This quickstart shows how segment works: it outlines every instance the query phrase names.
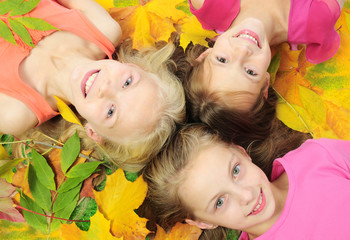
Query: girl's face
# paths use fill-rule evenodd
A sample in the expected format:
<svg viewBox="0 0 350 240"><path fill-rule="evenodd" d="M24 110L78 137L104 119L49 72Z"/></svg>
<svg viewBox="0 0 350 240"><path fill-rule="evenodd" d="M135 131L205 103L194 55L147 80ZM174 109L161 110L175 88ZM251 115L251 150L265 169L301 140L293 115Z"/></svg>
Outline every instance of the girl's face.
<svg viewBox="0 0 350 240"><path fill-rule="evenodd" d="M88 121L87 128L89 130L88 135L98 141L101 136L120 142L129 138L133 138L137 137L138 133L151 131L156 120L159 109L158 98L158 93L159 89L156 76L143 70L138 66L131 64L126 64L113 60L101 60L78 66L74 71L71 77L72 91L72 103L80 114Z"/></svg>
<svg viewBox="0 0 350 240"><path fill-rule="evenodd" d="M266 224L270 223L272 217L275 213L276 205L275 199L271 188L271 184L263 171L254 164L246 153L234 146L230 147L223 144L216 143L202 150L193 158L184 172L184 181L179 190L179 195L184 204L191 210L196 220L187 220L188 223L196 225L201 228L213 228L218 225L233 229L242 230L249 233L257 230L265 232L268 228Z"/></svg>
<svg viewBox="0 0 350 240"><path fill-rule="evenodd" d="M242 106L238 105L241 110L249 110L255 102L263 87L267 92L269 81L269 75L267 71L271 58L271 52L267 37L264 31L264 27L260 21L252 18L248 18L236 25L235 25L218 37L213 48L209 49L205 54L208 54L205 59L204 76L210 76L203 79L203 84L206 84L210 92L230 91L234 92L243 91L249 92L253 95L253 99L249 103Z"/></svg>

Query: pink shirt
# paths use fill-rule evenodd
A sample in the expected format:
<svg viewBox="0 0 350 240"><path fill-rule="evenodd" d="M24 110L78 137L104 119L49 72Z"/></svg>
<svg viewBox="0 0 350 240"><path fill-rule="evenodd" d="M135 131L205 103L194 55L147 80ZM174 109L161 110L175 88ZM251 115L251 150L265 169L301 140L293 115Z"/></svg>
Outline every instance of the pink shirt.
<svg viewBox="0 0 350 240"><path fill-rule="evenodd" d="M315 64L320 63L329 59L337 52L340 44L340 37L334 27L340 15L340 7L337 0L291 0L291 4L289 16L288 39L292 50L296 50L297 44L306 44L306 57L308 61ZM203 5L199 10L194 9L190 1L188 0L190 5L190 10L198 19L204 29L213 30L221 34L228 29L239 12L240 0L205 0Z"/></svg>
<svg viewBox="0 0 350 240"><path fill-rule="evenodd" d="M28 56L32 48L24 44L20 38L15 34L17 46L6 41L0 36L0 92L17 99L24 103L34 112L38 119L38 125L58 114L57 112L53 110L43 97L36 91L22 81L19 75L19 66L22 60ZM25 16L34 17L43 19L59 29L71 32L94 43L98 46L111 58L115 48L113 44L79 11L65 8L53 0L41 0L37 7ZM57 30L43 31L29 30L34 44L37 44L40 40L56 31Z"/></svg>
<svg viewBox="0 0 350 240"><path fill-rule="evenodd" d="M346 240L350 239L350 203L350 141L323 139L316 140L308 140L299 148L287 154L283 157L275 160L272 172L272 182L285 171L288 176L289 182L289 189L285 205L280 217L277 221L269 230L255 240L328 240L332 239L341 240ZM247 233L242 233L240 240L248 240Z"/></svg>

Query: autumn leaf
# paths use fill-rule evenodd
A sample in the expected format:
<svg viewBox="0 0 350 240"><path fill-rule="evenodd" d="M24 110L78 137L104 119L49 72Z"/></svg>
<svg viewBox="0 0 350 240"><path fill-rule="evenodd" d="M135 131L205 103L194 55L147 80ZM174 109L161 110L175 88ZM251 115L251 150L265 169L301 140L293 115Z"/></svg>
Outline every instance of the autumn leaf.
<svg viewBox="0 0 350 240"><path fill-rule="evenodd" d="M48 238L47 234L44 234L38 230L37 230L26 223L24 222L12 222L5 220L0 220L1 238L1 239L8 240L47 240ZM50 232L49 239L52 240L60 240L62 239L61 235L61 231L58 229Z"/></svg>
<svg viewBox="0 0 350 240"><path fill-rule="evenodd" d="M306 61L304 53L304 48L294 51L289 50L288 44L282 45L280 66L276 76L276 80L273 86L286 102L281 100L277 107L277 111L278 117L288 126L296 130L306 132L311 131L315 138L325 137L329 138L350 139L349 129L350 123L350 110L350 37L347 19L348 14L348 10L343 10L342 14L337 23L339 27L338 31L341 37L341 43L338 52L329 60L316 65L310 63Z"/></svg>
<svg viewBox="0 0 350 240"><path fill-rule="evenodd" d="M57 106L60 113L65 120L70 122L73 123L78 124L82 126L82 125L79 119L78 118L66 103L64 103L61 99L56 96L54 96L57 102Z"/></svg>
<svg viewBox="0 0 350 240"><path fill-rule="evenodd" d="M9 183L4 179L0 177L0 219L5 219L14 222L23 222L25 221L22 215L13 205L14 203L11 198L14 193L16 192L16 188Z"/></svg>
<svg viewBox="0 0 350 240"><path fill-rule="evenodd" d="M123 237L119 238L113 236L110 232L110 221L104 218L103 214L101 214L98 210L97 212L91 219L91 226L88 231L83 231L78 228L75 224L65 224L61 226L62 238L64 240L88 240L92 239L115 240L123 240Z"/></svg>
<svg viewBox="0 0 350 240"><path fill-rule="evenodd" d="M146 228L147 219L139 217L134 211L136 209L141 205L146 195L147 189L147 185L140 176L136 181L133 182L127 181L121 168L114 173L107 177L106 185L104 190L100 192L95 192L95 198L101 212L107 219L111 221L110 228L113 235L117 237L124 237L125 240L135 240L140 239L144 240L146 236L150 231Z"/></svg>
<svg viewBox="0 0 350 240"><path fill-rule="evenodd" d="M191 16L183 19L183 22L181 26L180 45L181 46L182 46L185 50L187 46L192 40L193 44L200 44L206 46L208 46L208 42L204 39L208 38L211 39L218 35L214 31L204 30L201 25L200 23L195 16Z"/></svg>
<svg viewBox="0 0 350 240"><path fill-rule="evenodd" d="M195 226L187 224L177 223L176 224L171 230L168 235L161 227L157 225L157 232L155 237L154 240L177 240L179 239L184 240L198 240L199 236L201 235L202 231L201 229Z"/></svg>

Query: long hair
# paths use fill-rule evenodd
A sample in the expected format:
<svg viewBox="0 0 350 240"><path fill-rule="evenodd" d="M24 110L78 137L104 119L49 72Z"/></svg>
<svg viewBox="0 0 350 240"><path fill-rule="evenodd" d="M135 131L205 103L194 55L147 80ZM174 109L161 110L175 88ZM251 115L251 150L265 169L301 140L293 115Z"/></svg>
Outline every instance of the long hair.
<svg viewBox="0 0 350 240"><path fill-rule="evenodd" d="M226 141L231 141L235 142L238 139L243 147L247 147L250 143L252 139L262 140L268 136L271 131L273 122L276 117L276 110L277 96L272 88L268 88L268 97L265 98L263 88L256 100L251 93L243 91L237 92L212 92L202 83L202 79L207 76L203 76L204 61L199 62L195 60L206 48L198 44L186 49L186 53L189 61L193 67L188 73L184 86L187 102L187 108L190 122L203 122L207 124L218 131ZM253 101L254 105L248 110L243 110L238 107L243 103Z"/></svg>
<svg viewBox="0 0 350 240"><path fill-rule="evenodd" d="M132 49L132 44L131 40L127 40L117 48L113 57L119 61L125 63L133 63L153 74L157 75L159 89L158 100L161 109L157 116L157 120L151 132L143 132L137 139L133 139L127 142L118 143L104 138L100 146L86 135L82 127L68 123L57 123L64 120L61 118L53 120L55 124L49 121L41 125L37 130L42 131L51 135L58 136L62 139L68 139L74 132L78 131L81 138L83 148L95 150L102 156L105 155L116 165L127 171L137 172L143 168L152 156L156 155L173 132L177 124L183 123L186 117L185 100L184 92L181 81L177 76L183 76L184 69L188 64L183 63L185 62L184 51L179 48L178 44L171 42L167 44L163 43L155 47L139 50ZM175 52L178 56L174 57ZM33 135L40 136L37 133Z"/></svg>
<svg viewBox="0 0 350 240"><path fill-rule="evenodd" d="M190 161L203 149L215 143L223 143L230 147L231 143L225 142L221 135L215 130L202 123L195 123L186 125L180 129L162 151L146 167L143 172L143 177L148 185L148 193L147 197L156 220L159 225L168 230L178 222L182 222L186 219L196 219L192 212L182 201L178 193L185 178L186 171ZM269 176L271 172L273 162L276 156L281 157L285 154L287 150L292 150L302 144L308 138L292 130L289 131L284 125L277 125L274 129L275 132L267 137L264 141L252 141L248 149L248 153L251 157L253 162L259 166L263 166L265 173ZM228 229L221 227L219 229L211 230L204 230L200 239L223 239ZM240 142L235 142L235 144L240 144Z"/></svg>

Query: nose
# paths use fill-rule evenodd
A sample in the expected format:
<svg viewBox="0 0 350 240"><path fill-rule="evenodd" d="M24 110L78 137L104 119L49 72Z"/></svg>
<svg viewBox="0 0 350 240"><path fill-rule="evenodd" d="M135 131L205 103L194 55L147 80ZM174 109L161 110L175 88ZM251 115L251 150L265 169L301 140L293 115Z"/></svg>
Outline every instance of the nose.
<svg viewBox="0 0 350 240"><path fill-rule="evenodd" d="M232 51L231 52L231 59L234 61L242 61L246 58L252 55L252 52L250 48L249 50L249 47L245 45L233 44L231 44Z"/></svg>
<svg viewBox="0 0 350 240"><path fill-rule="evenodd" d="M111 82L109 79L105 79L101 85L99 86L98 95L99 98L106 97L108 97L112 95L112 91Z"/></svg>
<svg viewBox="0 0 350 240"><path fill-rule="evenodd" d="M234 191L235 196L238 201L240 205L248 205L254 200L254 196L252 188L243 186L237 186L237 185L232 188L234 188L233 193Z"/></svg>

